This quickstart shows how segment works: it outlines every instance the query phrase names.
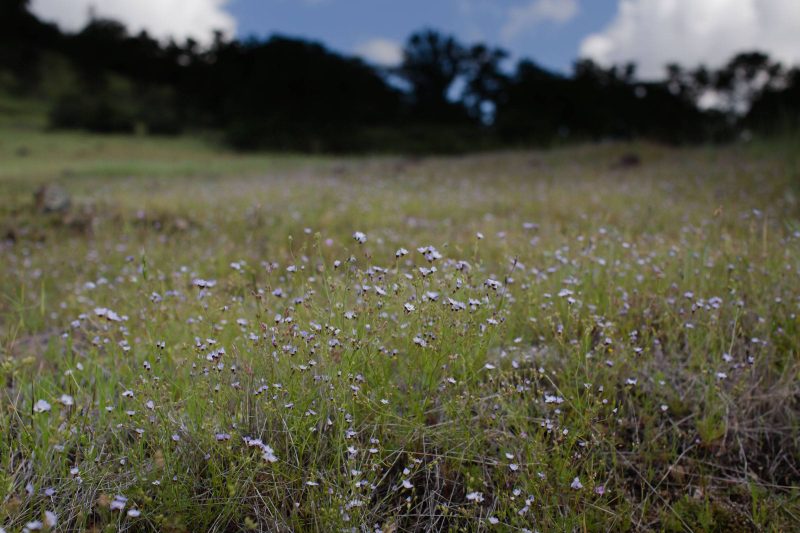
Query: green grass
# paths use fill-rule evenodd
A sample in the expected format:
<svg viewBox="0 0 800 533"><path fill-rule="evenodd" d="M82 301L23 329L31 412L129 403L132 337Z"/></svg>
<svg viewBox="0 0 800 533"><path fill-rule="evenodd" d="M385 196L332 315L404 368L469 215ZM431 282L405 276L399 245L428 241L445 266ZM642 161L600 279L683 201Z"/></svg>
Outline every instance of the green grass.
<svg viewBox="0 0 800 533"><path fill-rule="evenodd" d="M344 159L230 154L196 140L47 134L33 130L0 134L0 231L0 352L3 386L0 406L0 526L14 532L51 511L62 529L190 531L222 530L543 531L788 531L800 522L800 439L798 355L800 348L800 197L798 163L789 146L767 144L674 150L646 144L589 146L545 152L510 152L447 158L364 157ZM40 184L57 181L74 195L69 214L34 214L32 193ZM613 163L627 150L639 153L645 163L636 169L614 170ZM261 439L278 457L273 463L243 438ZM417 248L431 245L443 256L430 263ZM124 511L111 509L116 495L128 497ZM51 411L33 412L37 400L48 401ZM196 287L196 279L214 280L213 288ZM111 321L101 308L110 309L123 318ZM359 230L368 237L361 245L352 236Z"/></svg>

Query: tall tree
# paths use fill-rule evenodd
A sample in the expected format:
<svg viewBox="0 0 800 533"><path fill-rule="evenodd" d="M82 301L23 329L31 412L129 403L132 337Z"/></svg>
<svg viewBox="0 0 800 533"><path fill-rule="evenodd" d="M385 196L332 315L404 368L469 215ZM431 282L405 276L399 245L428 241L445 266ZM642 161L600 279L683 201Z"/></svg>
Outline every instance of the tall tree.
<svg viewBox="0 0 800 533"><path fill-rule="evenodd" d="M477 44L467 50L464 57L463 71L466 81L466 85L462 99L471 116L480 120L487 122L491 120L498 105L502 99L508 80L508 76L502 72L501 62L509 56L507 52L499 48L492 48L482 44Z"/></svg>
<svg viewBox="0 0 800 533"><path fill-rule="evenodd" d="M721 69L716 72L713 89L724 98L727 109L736 114L741 114L747 111L750 105L764 90L774 88L781 82L783 72L780 64L770 59L768 55L760 52L740 53L734 57Z"/></svg>
<svg viewBox="0 0 800 533"><path fill-rule="evenodd" d="M466 50L453 36L447 36L433 30L427 30L410 35L404 49L403 61L397 72L408 81L411 86L414 106L418 114L436 120L452 118L454 111L453 103L448 100L449 91L458 77L464 73Z"/></svg>

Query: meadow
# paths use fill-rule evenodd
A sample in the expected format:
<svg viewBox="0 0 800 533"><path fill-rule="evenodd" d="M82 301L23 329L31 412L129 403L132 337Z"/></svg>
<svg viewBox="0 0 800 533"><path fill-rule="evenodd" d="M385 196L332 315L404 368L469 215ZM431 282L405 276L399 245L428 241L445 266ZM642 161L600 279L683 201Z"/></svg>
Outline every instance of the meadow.
<svg viewBox="0 0 800 533"><path fill-rule="evenodd" d="M680 149L648 144L609 144L448 157L342 157L233 154L194 140L42 133L34 129L0 134L0 530L126 531L790 531L800 527L800 157L791 141ZM59 183L72 197L68 212L38 213L33 191L45 183ZM625 153L638 153L640 165L617 165Z"/></svg>

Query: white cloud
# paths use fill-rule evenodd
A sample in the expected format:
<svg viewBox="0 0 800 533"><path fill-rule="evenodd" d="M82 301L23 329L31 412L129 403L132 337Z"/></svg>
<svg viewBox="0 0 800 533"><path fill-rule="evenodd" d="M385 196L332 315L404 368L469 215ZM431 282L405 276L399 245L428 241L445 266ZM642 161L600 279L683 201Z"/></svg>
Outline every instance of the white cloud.
<svg viewBox="0 0 800 533"><path fill-rule="evenodd" d="M46 20L53 21L66 30L73 31L80 30L88 21L92 12L99 18L112 18L123 22L132 34L144 30L158 38L173 37L180 40L190 37L204 44L211 43L214 30L219 30L229 37L235 33L236 20L224 9L229 0L32 0L31 10L38 16Z"/></svg>
<svg viewBox="0 0 800 533"><path fill-rule="evenodd" d="M381 38L376 38L364 42L355 47L355 53L368 61L381 66L395 66L400 64L403 58L402 45L395 41Z"/></svg>
<svg viewBox="0 0 800 533"><path fill-rule="evenodd" d="M534 0L522 5L513 6L509 9L505 22L500 33L503 40L509 42L524 32L529 30L544 22L564 23L572 19L578 14L579 8L577 0Z"/></svg>
<svg viewBox="0 0 800 533"><path fill-rule="evenodd" d="M580 47L581 56L590 58L604 65L633 61L639 66L638 73L642 78L655 78L663 76L665 65L673 61L692 68L700 63L713 67L721 65L736 53L756 49L763 51L787 64L800 62L800 0L620 0L617 15L605 29L584 39Z"/></svg>

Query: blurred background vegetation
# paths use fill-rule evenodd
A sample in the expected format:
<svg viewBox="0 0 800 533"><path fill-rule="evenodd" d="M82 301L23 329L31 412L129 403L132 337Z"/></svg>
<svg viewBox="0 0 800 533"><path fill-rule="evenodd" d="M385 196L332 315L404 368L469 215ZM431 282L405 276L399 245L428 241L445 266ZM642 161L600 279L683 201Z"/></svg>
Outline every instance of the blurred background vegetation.
<svg viewBox="0 0 800 533"><path fill-rule="evenodd" d="M457 152L496 147L539 146L613 139L643 139L674 144L720 142L751 135L782 135L800 128L800 69L784 67L759 51L739 54L718 70L669 65L660 81L641 81L633 64L604 68L587 60L577 61L570 76L550 72L529 60L521 60L511 69L504 68L507 52L484 44L467 44L433 30L423 30L408 37L401 66L386 69L332 52L319 43L277 36L264 40L226 40L220 33L209 48L190 40L182 43L158 41L143 32L132 36L120 22L95 18L78 33L65 33L33 16L26 0L6 0L0 4L0 126L82 130L93 132L174 135L185 133L209 135L236 149L317 152Z"/></svg>

